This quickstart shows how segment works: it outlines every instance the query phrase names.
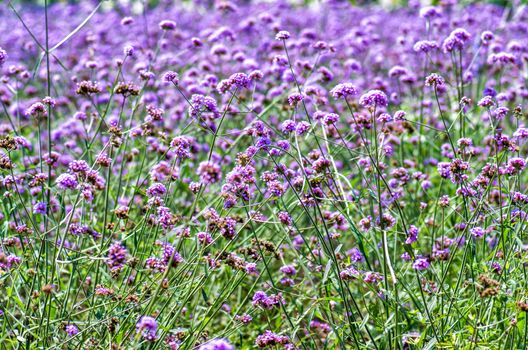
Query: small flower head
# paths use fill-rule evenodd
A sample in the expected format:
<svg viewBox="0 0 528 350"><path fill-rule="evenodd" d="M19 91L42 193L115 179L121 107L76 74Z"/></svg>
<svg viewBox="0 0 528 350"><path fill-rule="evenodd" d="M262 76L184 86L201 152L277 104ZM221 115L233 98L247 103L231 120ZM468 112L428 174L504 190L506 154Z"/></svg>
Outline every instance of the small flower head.
<svg viewBox="0 0 528 350"><path fill-rule="evenodd" d="M174 21L168 20L162 20L159 24L160 29L164 30L165 31L171 31L175 29L176 28L176 24Z"/></svg>
<svg viewBox="0 0 528 350"><path fill-rule="evenodd" d="M78 327L72 324L65 326L65 331L68 335L68 336L72 337L78 334L79 332L79 331Z"/></svg>
<svg viewBox="0 0 528 350"><path fill-rule="evenodd" d="M141 335L144 339L149 341L153 341L157 339L157 328L158 326L156 320L152 317L148 316L144 316L137 322L136 327L136 332Z"/></svg>
<svg viewBox="0 0 528 350"><path fill-rule="evenodd" d="M290 38L290 33L287 31L280 31L275 35L276 40L286 40Z"/></svg>
<svg viewBox="0 0 528 350"><path fill-rule="evenodd" d="M379 90L371 90L361 96L359 102L362 106L367 107L384 107L388 105L388 100L387 95L383 92Z"/></svg>
<svg viewBox="0 0 528 350"><path fill-rule="evenodd" d="M340 99L350 97L348 96L353 96L358 94L358 90L353 84L349 83L341 83L334 87L330 92L332 96L336 99Z"/></svg>
<svg viewBox="0 0 528 350"><path fill-rule="evenodd" d="M211 340L201 345L198 350L235 350L235 347L226 339L221 338L218 338Z"/></svg>
<svg viewBox="0 0 528 350"><path fill-rule="evenodd" d="M163 74L163 81L169 83L173 83L174 85L178 85L179 83L179 78L177 73L173 71L168 71Z"/></svg>

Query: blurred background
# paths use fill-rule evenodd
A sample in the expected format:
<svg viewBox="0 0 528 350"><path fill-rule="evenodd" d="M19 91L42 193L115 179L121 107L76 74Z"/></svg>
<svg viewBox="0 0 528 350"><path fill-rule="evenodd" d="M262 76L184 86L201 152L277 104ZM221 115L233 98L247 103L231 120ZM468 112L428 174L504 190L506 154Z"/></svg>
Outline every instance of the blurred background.
<svg viewBox="0 0 528 350"><path fill-rule="evenodd" d="M482 2L492 3L503 6L517 6L523 4L528 4L528 0L441 0L428 0L414 1L410 0L415 3L418 2L423 5L436 5L445 2L456 3L461 5ZM334 2L347 2L353 5L369 5L376 4L387 8L405 6L409 3L409 0L330 0ZM124 5L128 5L134 7L142 7L146 5L148 7L154 7L161 1L165 3L169 1L157 0L104 0L106 6L111 7L117 4ZM216 1L212 0L210 1L198 0L172 0L176 4L185 3L189 5L196 3L203 5L208 2L212 4ZM329 1L329 0L287 0L288 2L300 5L304 5ZM12 0L11 3L25 4L44 5L44 0ZM48 0L48 4L59 3L66 3L73 4L88 1L86 0ZM232 0L232 2L238 3L261 2L272 2L272 0ZM230 0L219 0L224 2Z"/></svg>

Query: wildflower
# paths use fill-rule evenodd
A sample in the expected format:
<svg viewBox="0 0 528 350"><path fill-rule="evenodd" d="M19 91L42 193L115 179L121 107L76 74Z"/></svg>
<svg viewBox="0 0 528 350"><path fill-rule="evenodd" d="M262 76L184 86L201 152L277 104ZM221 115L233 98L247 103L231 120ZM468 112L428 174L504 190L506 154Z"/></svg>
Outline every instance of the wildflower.
<svg viewBox="0 0 528 350"><path fill-rule="evenodd" d="M475 227L470 230L470 233L476 238L481 238L485 233L485 231L480 227Z"/></svg>
<svg viewBox="0 0 528 350"><path fill-rule="evenodd" d="M154 183L148 188L146 192L149 197L157 196L161 196L165 194L167 190L166 190L165 186L161 183Z"/></svg>
<svg viewBox="0 0 528 350"><path fill-rule="evenodd" d="M6 51L1 47L0 48L0 67L4 64L7 59L8 56Z"/></svg>
<svg viewBox="0 0 528 350"><path fill-rule="evenodd" d="M167 31L171 31L175 29L176 28L176 24L174 21L168 20L162 20L159 24L160 29Z"/></svg>
<svg viewBox="0 0 528 350"><path fill-rule="evenodd" d="M163 81L168 83L172 83L177 86L179 83L178 73L172 71L168 71L163 74Z"/></svg>
<svg viewBox="0 0 528 350"><path fill-rule="evenodd" d="M365 94L361 96L359 102L362 106L367 107L383 107L388 105L388 99L385 93L379 90L370 90Z"/></svg>
<svg viewBox="0 0 528 350"><path fill-rule="evenodd" d="M33 207L33 214L46 214L47 209L47 205L46 202L37 202Z"/></svg>
<svg viewBox="0 0 528 350"><path fill-rule="evenodd" d="M25 112L25 115L29 117L36 117L40 118L47 117L47 109L44 104L40 102L35 102L37 103L33 103Z"/></svg>
<svg viewBox="0 0 528 350"><path fill-rule="evenodd" d="M236 315L234 319L244 324L249 324L254 319L248 314L244 314L242 315Z"/></svg>
<svg viewBox="0 0 528 350"><path fill-rule="evenodd" d="M428 6L421 8L419 12L420 17L428 19L430 19L441 16L441 12L440 8L433 6Z"/></svg>
<svg viewBox="0 0 528 350"><path fill-rule="evenodd" d="M300 136L305 134L311 127L310 123L309 123L305 121L300 121L302 122L297 123L296 128L295 127L296 134Z"/></svg>
<svg viewBox="0 0 528 350"><path fill-rule="evenodd" d="M371 271L365 273L363 277L363 280L365 283L374 284L383 280L383 278L379 273L375 272L369 272Z"/></svg>
<svg viewBox="0 0 528 350"><path fill-rule="evenodd" d="M152 317L148 316L144 316L137 322L136 327L136 332L141 335L144 339L149 341L153 341L157 339L157 328L158 326L156 320Z"/></svg>
<svg viewBox="0 0 528 350"><path fill-rule="evenodd" d="M288 101L289 105L294 106L295 106L300 102L304 100L304 95L299 93L294 93L288 96Z"/></svg>
<svg viewBox="0 0 528 350"><path fill-rule="evenodd" d="M127 26L133 23L134 21L135 20L131 17L125 17L123 18L122 18L120 22L122 26Z"/></svg>
<svg viewBox="0 0 528 350"><path fill-rule="evenodd" d="M275 35L276 40L286 40L290 38L290 33L287 31L280 31Z"/></svg>
<svg viewBox="0 0 528 350"><path fill-rule="evenodd" d="M59 188L64 190L67 189L73 189L77 188L78 184L76 177L70 174L61 174L56 180L56 182Z"/></svg>
<svg viewBox="0 0 528 350"><path fill-rule="evenodd" d="M190 100L191 105L189 108L189 113L192 117L197 118L202 116L204 117L210 115L214 118L219 118L220 114L217 108L217 104L215 100L211 97L198 94L194 94Z"/></svg>
<svg viewBox="0 0 528 350"><path fill-rule="evenodd" d="M423 40L424 41L419 41L414 44L412 49L416 52L428 53L439 48L439 44L435 41Z"/></svg>
<svg viewBox="0 0 528 350"><path fill-rule="evenodd" d="M461 28L456 28L458 29L453 30L449 36L445 39L442 45L444 52L448 53L457 50L462 50L467 42L471 36L465 29Z"/></svg>
<svg viewBox="0 0 528 350"><path fill-rule="evenodd" d="M239 89L248 88L251 82L251 81L247 75L243 73L236 73L232 75L231 75L229 79L222 80L218 85L218 90L221 94L225 93L231 89L231 87L236 87L234 88Z"/></svg>
<svg viewBox="0 0 528 350"><path fill-rule="evenodd" d="M112 271L116 271L121 269L124 265L126 261L127 251L125 247L119 242L116 242L109 246L107 261L107 264Z"/></svg>
<svg viewBox="0 0 528 350"><path fill-rule="evenodd" d="M495 105L495 103L493 100L492 96L485 96L478 102L478 106L485 107L485 108L489 108Z"/></svg>
<svg viewBox="0 0 528 350"><path fill-rule="evenodd" d="M219 165L214 163L210 161L204 161L199 164L197 169L197 173L200 177L201 181L205 183L215 183L220 181L222 173Z"/></svg>
<svg viewBox="0 0 528 350"><path fill-rule="evenodd" d="M405 242L407 244L411 244L417 241L419 231L417 227L413 225L410 225L408 232L409 234Z"/></svg>
<svg viewBox="0 0 528 350"><path fill-rule="evenodd" d="M280 128L282 132L286 134L291 133L295 131L296 124L295 121L291 120L287 120L283 122L282 123Z"/></svg>
<svg viewBox="0 0 528 350"><path fill-rule="evenodd" d="M68 335L68 336L72 337L78 334L79 333L79 329L75 325L71 324L65 327L65 331Z"/></svg>
<svg viewBox="0 0 528 350"><path fill-rule="evenodd" d="M441 86L445 84L445 80L439 75L435 73L433 73L426 77L425 81L425 85L427 86L431 86L434 88Z"/></svg>
<svg viewBox="0 0 528 350"><path fill-rule="evenodd" d="M483 45L489 45L489 44L494 38L494 34L490 31L483 31L481 34L480 38Z"/></svg>
<svg viewBox="0 0 528 350"><path fill-rule="evenodd" d="M515 64L516 60L515 56L509 53L504 52L500 52L498 53L494 53L489 56L487 62L491 65L504 66L508 64Z"/></svg>
<svg viewBox="0 0 528 350"><path fill-rule="evenodd" d="M268 330L267 329L264 333L258 336L257 337L255 342L257 346L262 347L268 347L272 348L277 346L278 345L284 345L289 343L289 341L288 337L284 336L280 336Z"/></svg>
<svg viewBox="0 0 528 350"><path fill-rule="evenodd" d="M412 267L416 270L423 270L427 269L430 265L430 264L427 258L422 257L418 257L413 263Z"/></svg>
<svg viewBox="0 0 528 350"><path fill-rule="evenodd" d="M138 86L133 83L129 82L125 83L126 82L122 82L118 83L114 90L114 93L117 94L123 95L125 97L131 96L135 96L139 95L140 90Z"/></svg>
<svg viewBox="0 0 528 350"><path fill-rule="evenodd" d="M212 340L211 340L201 345L198 349L199 350L235 350L235 347L231 344L230 344L228 340L221 338L217 338Z"/></svg>
<svg viewBox="0 0 528 350"><path fill-rule="evenodd" d="M295 275L297 271L296 270L294 266L290 265L285 265L280 268L280 270L281 272L287 275Z"/></svg>

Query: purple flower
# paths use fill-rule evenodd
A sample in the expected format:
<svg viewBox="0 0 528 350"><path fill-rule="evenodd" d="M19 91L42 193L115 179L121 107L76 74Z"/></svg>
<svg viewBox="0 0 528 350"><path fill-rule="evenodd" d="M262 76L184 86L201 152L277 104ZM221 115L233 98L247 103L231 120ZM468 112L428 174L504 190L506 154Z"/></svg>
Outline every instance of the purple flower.
<svg viewBox="0 0 528 350"><path fill-rule="evenodd" d="M449 36L445 39L442 45L444 52L448 53L457 50L462 50L467 42L471 37L469 33L465 29L461 28L456 28L458 29L453 30Z"/></svg>
<svg viewBox="0 0 528 350"><path fill-rule="evenodd" d="M222 174L221 167L217 164L211 161L204 161L199 164L197 169L197 173L200 177L201 181L206 184L220 182Z"/></svg>
<svg viewBox="0 0 528 350"><path fill-rule="evenodd" d="M359 103L365 107L383 107L388 105L388 99L385 93L379 90L370 90L365 94L360 97Z"/></svg>
<svg viewBox="0 0 528 350"><path fill-rule="evenodd" d="M78 334L79 332L79 331L78 327L72 324L65 326L65 332L66 332L68 336L72 337Z"/></svg>
<svg viewBox="0 0 528 350"><path fill-rule="evenodd" d="M6 51L1 47L0 48L0 67L4 64L7 59L8 56Z"/></svg>
<svg viewBox="0 0 528 350"><path fill-rule="evenodd" d="M280 31L275 35L276 40L286 40L290 38L290 33L287 31Z"/></svg>
<svg viewBox="0 0 528 350"><path fill-rule="evenodd" d="M416 270L423 270L427 269L430 265L430 264L427 258L422 257L418 257L413 263L412 267Z"/></svg>
<svg viewBox="0 0 528 350"><path fill-rule="evenodd" d="M428 6L421 8L419 12L420 17L428 19L430 19L441 16L441 12L440 8L433 6Z"/></svg>
<svg viewBox="0 0 528 350"><path fill-rule="evenodd" d="M350 83L342 83L337 85L330 91L330 92L333 97L337 99L340 99L345 98L349 96L354 96L358 94L358 90L354 84Z"/></svg>
<svg viewBox="0 0 528 350"><path fill-rule="evenodd" d="M484 45L488 45L494 38L494 34L490 31L485 31L483 32L482 32L480 37L482 42Z"/></svg>
<svg viewBox="0 0 528 350"><path fill-rule="evenodd" d="M360 251L360 250L356 248L353 248L346 252L347 257L348 256L349 256L351 261L355 263L359 263L365 261L365 259L363 255Z"/></svg>
<svg viewBox="0 0 528 350"><path fill-rule="evenodd" d="M161 183L154 183L148 188L146 192L149 197L160 196L164 195L167 191L165 186Z"/></svg>
<svg viewBox="0 0 528 350"><path fill-rule="evenodd" d="M33 214L46 214L47 209L47 205L46 202L37 202L33 207Z"/></svg>
<svg viewBox="0 0 528 350"><path fill-rule="evenodd" d="M299 93L294 93L288 96L288 102L291 106L295 106L300 102L304 100L304 95Z"/></svg>
<svg viewBox="0 0 528 350"><path fill-rule="evenodd" d="M203 344L199 347L199 350L235 350L235 347L226 339L221 338L217 338L212 340L211 340Z"/></svg>
<svg viewBox="0 0 528 350"><path fill-rule="evenodd" d="M174 21L168 20L162 20L159 24L160 29L167 31L171 31L175 29L176 28L176 24Z"/></svg>
<svg viewBox="0 0 528 350"><path fill-rule="evenodd" d="M406 240L405 243L407 244L411 244L417 241L419 231L417 227L411 224L408 230L409 235Z"/></svg>
<svg viewBox="0 0 528 350"><path fill-rule="evenodd" d="M438 86L441 86L445 84L445 81L443 77L435 73L431 73L433 74L428 75L425 80L425 85L427 86L431 86L435 88Z"/></svg>
<svg viewBox="0 0 528 350"><path fill-rule="evenodd" d="M65 173L67 174L61 174L56 180L56 182L59 188L63 190L68 189L74 189L78 186L78 182L75 176L70 174Z"/></svg>
<svg viewBox="0 0 528 350"><path fill-rule="evenodd" d="M179 84L179 80L178 75L176 72L172 71L168 71L163 74L163 81L169 83L174 83L172 84L177 85Z"/></svg>
<svg viewBox="0 0 528 350"><path fill-rule="evenodd" d="M33 103L25 112L25 115L29 117L46 117L47 115L47 110L46 106L43 103L39 102L35 102L37 103Z"/></svg>
<svg viewBox="0 0 528 350"><path fill-rule="evenodd" d="M109 267L112 271L116 271L121 269L125 265L126 261L127 251L125 247L119 242L116 242L109 246L107 261L106 262Z"/></svg>
<svg viewBox="0 0 528 350"><path fill-rule="evenodd" d="M144 316L137 322L136 327L136 332L141 335L144 339L149 341L153 341L157 339L157 328L158 326L156 320L152 317L148 316Z"/></svg>

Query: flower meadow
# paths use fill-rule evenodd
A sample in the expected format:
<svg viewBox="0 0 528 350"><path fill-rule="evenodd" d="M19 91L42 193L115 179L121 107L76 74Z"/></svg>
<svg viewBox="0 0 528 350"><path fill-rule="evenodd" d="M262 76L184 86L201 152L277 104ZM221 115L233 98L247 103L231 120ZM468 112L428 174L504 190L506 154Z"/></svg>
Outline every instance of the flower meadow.
<svg viewBox="0 0 528 350"><path fill-rule="evenodd" d="M287 2L161 2L152 7L85 1L75 4L32 5L6 1L0 7L0 345L1 349L187 349L210 350L261 349L526 349L528 328L527 146L528 10L525 5L461 4L444 0L431 7L411 1L404 7L388 9L336 1L302 4Z"/></svg>

